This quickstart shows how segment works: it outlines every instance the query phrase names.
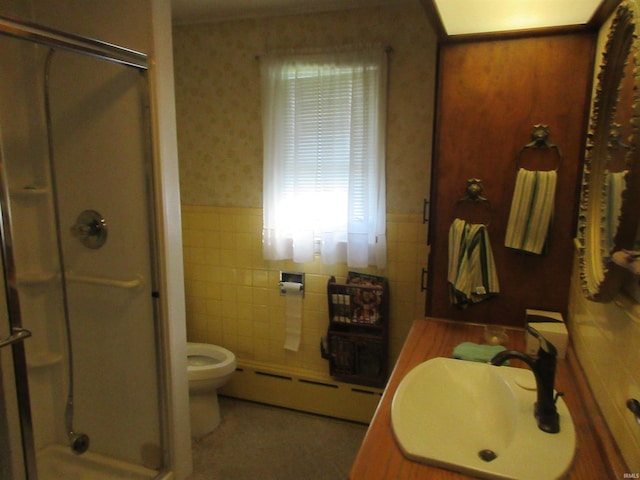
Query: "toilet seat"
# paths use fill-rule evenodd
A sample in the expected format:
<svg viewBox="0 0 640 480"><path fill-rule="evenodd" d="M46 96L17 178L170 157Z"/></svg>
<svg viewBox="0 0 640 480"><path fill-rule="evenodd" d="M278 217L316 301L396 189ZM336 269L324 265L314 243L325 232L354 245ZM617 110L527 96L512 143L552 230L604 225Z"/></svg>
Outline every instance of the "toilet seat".
<svg viewBox="0 0 640 480"><path fill-rule="evenodd" d="M220 346L202 343L187 343L188 367L188 380L204 380L228 375L234 372L236 368L236 362L235 355L230 351Z"/></svg>

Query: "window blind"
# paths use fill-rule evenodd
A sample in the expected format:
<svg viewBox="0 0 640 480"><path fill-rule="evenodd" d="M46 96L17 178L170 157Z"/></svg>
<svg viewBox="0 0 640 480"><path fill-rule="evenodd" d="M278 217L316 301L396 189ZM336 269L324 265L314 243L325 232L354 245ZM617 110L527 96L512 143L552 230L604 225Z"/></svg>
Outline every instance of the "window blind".
<svg viewBox="0 0 640 480"><path fill-rule="evenodd" d="M265 258L276 260L290 258L297 262L312 261L315 245L319 243L322 262L330 264L345 260L352 267L386 266L384 140L386 108L386 53L380 49L375 51L263 57L261 65L263 96L264 166L264 220L263 241Z"/></svg>

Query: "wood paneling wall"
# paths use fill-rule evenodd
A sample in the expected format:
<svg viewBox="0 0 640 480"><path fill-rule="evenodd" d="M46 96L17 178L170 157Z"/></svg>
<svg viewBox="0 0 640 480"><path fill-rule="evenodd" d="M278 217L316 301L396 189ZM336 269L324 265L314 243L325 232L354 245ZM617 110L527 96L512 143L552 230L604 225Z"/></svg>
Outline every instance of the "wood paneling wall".
<svg viewBox="0 0 640 480"><path fill-rule="evenodd" d="M566 315L573 255L583 154L592 81L595 34L583 33L442 45L440 51L437 115L431 207L429 285L426 310L427 315L459 320L510 325L524 325L525 308L559 311ZM529 142L532 126L539 123L549 125L550 141L560 147L563 157L558 173L554 220L549 253L542 256L526 255L509 250L503 245L517 171L516 158L521 148ZM462 310L450 304L447 281L448 229L456 216L471 222L487 223L487 213L455 204L464 195L466 179L481 178L485 196L491 203L492 211L488 229L500 285L500 295ZM527 152L522 158L522 166L532 169L545 169L555 164L553 152Z"/></svg>

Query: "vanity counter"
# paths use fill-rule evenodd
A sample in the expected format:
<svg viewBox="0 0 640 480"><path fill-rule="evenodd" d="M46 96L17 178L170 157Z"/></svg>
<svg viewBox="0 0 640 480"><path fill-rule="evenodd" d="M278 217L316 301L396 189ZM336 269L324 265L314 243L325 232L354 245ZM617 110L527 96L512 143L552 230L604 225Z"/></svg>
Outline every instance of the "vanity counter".
<svg viewBox="0 0 640 480"><path fill-rule="evenodd" d="M391 405L396 389L403 378L413 367L434 357L450 357L454 347L464 341L483 343L483 325L430 318L415 321L407 338L351 470L350 480L428 479L433 480L468 479L472 477L405 459L394 438L391 423ZM568 478L578 480L589 478L607 479L622 478L624 473L628 472L593 398L571 347L568 347L566 359L559 359L555 385L557 390L566 394L563 398L571 413L576 431L577 443L575 457ZM505 348L525 351L525 331L521 329L507 327L508 339ZM513 361L512 366L527 368L521 361Z"/></svg>

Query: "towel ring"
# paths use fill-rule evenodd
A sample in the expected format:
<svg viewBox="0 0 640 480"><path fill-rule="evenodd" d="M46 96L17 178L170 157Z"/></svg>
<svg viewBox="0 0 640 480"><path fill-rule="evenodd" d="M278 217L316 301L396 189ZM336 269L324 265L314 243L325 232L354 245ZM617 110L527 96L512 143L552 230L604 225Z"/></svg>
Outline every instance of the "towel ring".
<svg viewBox="0 0 640 480"><path fill-rule="evenodd" d="M562 159L562 155L560 149L557 145L553 144L548 141L549 135L549 126L541 124L537 124L532 127L531 135L530 136L531 140L532 141L522 147L518 153L516 159L516 169L521 169L521 157L524 152L529 149L539 149L546 148L554 150L557 155L557 164L555 170L557 171L560 167Z"/></svg>
<svg viewBox="0 0 640 480"><path fill-rule="evenodd" d="M612 173L620 173L629 169L629 153L631 149L631 146L622 142L620 138L621 136L621 125L615 122L610 125L609 131L608 148L608 156L606 160L606 170Z"/></svg>
<svg viewBox="0 0 640 480"><path fill-rule="evenodd" d="M621 149L627 151L631 149L631 146L622 142L620 139L621 135L621 124L613 122L610 126L609 131L609 138L608 147L611 149Z"/></svg>
<svg viewBox="0 0 640 480"><path fill-rule="evenodd" d="M465 192L466 192L465 196L457 200L454 207L454 213L461 204L468 203L473 203L477 204L482 203L486 204L489 218L484 224L486 227L490 224L493 214L493 209L489 200L482 195L483 189L482 180L478 179L468 179L466 182Z"/></svg>

